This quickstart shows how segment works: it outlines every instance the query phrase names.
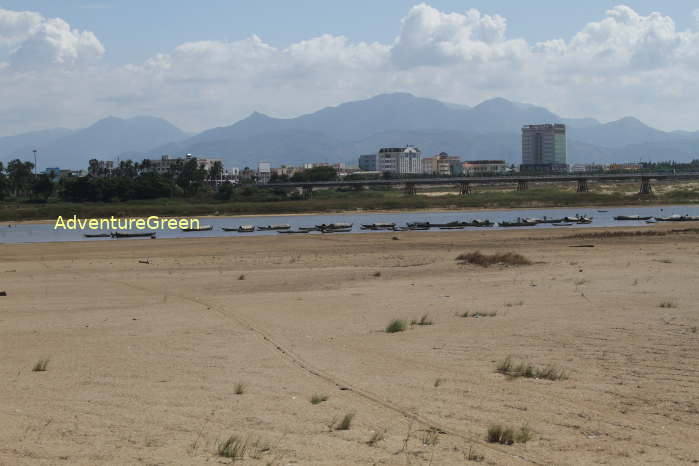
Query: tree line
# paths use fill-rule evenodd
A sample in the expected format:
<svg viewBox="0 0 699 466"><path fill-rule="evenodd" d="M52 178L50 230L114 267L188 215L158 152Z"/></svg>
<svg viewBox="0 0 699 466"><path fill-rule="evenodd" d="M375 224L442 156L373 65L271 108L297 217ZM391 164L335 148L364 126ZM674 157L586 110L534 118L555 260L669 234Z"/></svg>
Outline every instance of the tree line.
<svg viewBox="0 0 699 466"><path fill-rule="evenodd" d="M257 179L253 176L245 178L238 184L225 182L216 187L216 182L223 176L223 165L216 161L209 170L199 164L195 157L172 165L168 173L158 173L151 171L150 160L145 160L140 163L127 160L110 169L106 169L95 160L89 161L89 175L62 177L51 174L35 174L35 164L16 159L9 162L5 168L0 161L0 200L10 197L35 202L45 202L54 195L61 200L69 202L111 202L165 198L215 198L223 201L240 200L274 201L294 198L296 194L289 190L268 190L254 185ZM292 181L313 181L334 180L338 175L333 167L316 167L294 175Z"/></svg>

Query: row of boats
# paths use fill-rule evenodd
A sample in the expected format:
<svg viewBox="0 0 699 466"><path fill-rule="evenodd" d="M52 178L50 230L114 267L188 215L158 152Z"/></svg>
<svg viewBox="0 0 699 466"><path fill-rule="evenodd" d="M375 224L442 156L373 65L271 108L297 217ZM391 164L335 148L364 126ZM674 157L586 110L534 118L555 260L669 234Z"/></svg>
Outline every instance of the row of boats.
<svg viewBox="0 0 699 466"><path fill-rule="evenodd" d="M471 227L527 227L542 224L550 224L554 226L569 226L577 224L591 224L594 217L583 215L577 215L558 218L519 218L509 221L493 222L487 219L476 219L469 221L453 221L445 223L419 222L409 222L404 226L400 226L393 222L378 222L360 225L360 230L379 231L400 231L437 229L444 230L456 230ZM258 231L275 231L282 234L300 234L316 232L325 233L334 233L351 232L355 224L347 222L337 222L310 226L302 226L293 231L291 224L275 224L263 226L247 225L242 225L235 227L223 227L222 230L226 232L251 233ZM679 215L674 215L666 217L660 217L633 215L620 215L613 218L617 221L644 221L648 223L663 222L699 221L699 216ZM87 238L134 238L155 237L157 232L113 232L105 233L83 234ZM194 228L181 229L182 232L200 232L213 230L213 226L207 225Z"/></svg>

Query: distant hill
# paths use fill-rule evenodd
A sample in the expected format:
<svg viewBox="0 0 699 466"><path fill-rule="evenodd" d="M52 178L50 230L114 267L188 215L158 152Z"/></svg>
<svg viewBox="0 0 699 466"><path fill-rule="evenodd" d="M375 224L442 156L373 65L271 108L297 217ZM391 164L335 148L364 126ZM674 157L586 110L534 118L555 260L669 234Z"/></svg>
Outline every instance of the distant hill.
<svg viewBox="0 0 699 466"><path fill-rule="evenodd" d="M126 119L111 117L105 118L84 129L74 130L56 129L0 138L0 159L5 161L17 157L28 161L33 157L32 150L37 149L39 156L39 168L54 166L65 168L86 168L90 158L111 159L123 153L131 152L135 155L171 141L178 141L186 138L187 134L163 119L143 116Z"/></svg>
<svg viewBox="0 0 699 466"><path fill-rule="evenodd" d="M139 117L126 120L110 117L82 130L52 130L0 139L0 161L13 153L31 154L32 147L40 150L40 166L54 165L75 168L86 167L90 158L130 158L134 160L166 154L178 155L190 153L200 157L221 157L227 166L253 167L261 160L275 165L308 162L337 162L356 161L360 154L373 153L382 146L417 145L426 157L443 151L466 159L501 159L517 164L521 159L521 127L528 124L563 123L568 126L568 163L606 163L614 161L658 161L669 160L684 161L699 157L699 132L665 132L649 127L632 116L604 124L592 118L563 118L542 107L495 98L472 107L447 103L403 93L393 93L341 104L294 118L275 118L256 112L232 125L210 129L193 136L187 135L164 120L151 117Z"/></svg>

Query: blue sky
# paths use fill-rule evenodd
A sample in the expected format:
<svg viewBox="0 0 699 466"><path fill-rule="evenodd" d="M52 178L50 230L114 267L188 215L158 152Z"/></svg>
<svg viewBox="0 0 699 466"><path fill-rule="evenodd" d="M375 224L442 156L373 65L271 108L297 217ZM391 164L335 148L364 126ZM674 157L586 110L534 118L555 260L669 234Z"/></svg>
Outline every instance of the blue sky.
<svg viewBox="0 0 699 466"><path fill-rule="evenodd" d="M659 129L699 130L699 4L696 0L650 1L535 1L435 0L423 2L396 0L337 2L314 0L210 0L197 3L180 0L0 0L0 136L51 127L84 127L103 117L147 115L162 117L190 132L233 123L256 110L277 117L292 117L325 107L389 92L404 92L469 106L496 97L543 106L564 117L593 117L606 122L632 115Z"/></svg>
<svg viewBox="0 0 699 466"><path fill-rule="evenodd" d="M345 36L354 41L372 41L389 42L399 34L399 21L411 7L421 2L413 0L364 0L342 1L314 0L205 0L198 2L185 0L0 0L0 7L16 10L33 10L50 17L61 17L74 27L95 32L107 49L105 59L116 64L139 62L159 52L170 50L183 42L205 40L237 40L256 34L272 45L282 46L325 33ZM692 11L699 7L697 0L674 0L665 2L646 0L624 1L589 0L580 1L562 0L469 0L435 0L427 3L443 11L464 11L473 7L487 14L498 14L507 18L509 37L523 37L533 42L556 38L568 39L587 23L599 19L605 11L619 4L628 5L642 15L658 10L673 18L679 29L685 29L692 20Z"/></svg>

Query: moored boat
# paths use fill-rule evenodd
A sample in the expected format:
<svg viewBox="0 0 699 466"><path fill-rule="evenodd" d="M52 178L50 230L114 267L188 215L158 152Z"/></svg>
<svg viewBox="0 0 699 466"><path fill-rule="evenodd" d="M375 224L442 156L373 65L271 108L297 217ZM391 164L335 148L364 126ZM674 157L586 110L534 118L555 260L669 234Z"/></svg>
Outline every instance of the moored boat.
<svg viewBox="0 0 699 466"><path fill-rule="evenodd" d="M223 227L222 230L226 232L250 233L255 231L255 226L253 225L242 225L238 227L229 228Z"/></svg>
<svg viewBox="0 0 699 466"><path fill-rule="evenodd" d="M354 223L342 222L335 222L337 223L324 224L316 225L317 229L323 232L330 231L352 229Z"/></svg>
<svg viewBox="0 0 699 466"><path fill-rule="evenodd" d="M375 222L377 223L367 224L363 224L361 225L361 229L366 230L391 230L395 229L396 225L395 223L391 222Z"/></svg>
<svg viewBox="0 0 699 466"><path fill-rule="evenodd" d="M699 221L699 217L696 216L682 215L675 214L667 217L655 217L656 222L657 221L661 221L665 222L670 221Z"/></svg>
<svg viewBox="0 0 699 466"><path fill-rule="evenodd" d="M213 226L209 225L204 225L206 226L202 226L194 228L182 228L181 231L184 232L194 232L209 231L213 229Z"/></svg>
<svg viewBox="0 0 699 466"><path fill-rule="evenodd" d="M553 226L557 226L561 227L566 226L571 226L574 224L572 223L552 223Z"/></svg>
<svg viewBox="0 0 699 466"><path fill-rule="evenodd" d="M614 220L619 221L645 221L653 218L650 216L628 215L620 215L614 217Z"/></svg>
<svg viewBox="0 0 699 466"><path fill-rule="evenodd" d="M486 219L485 220L481 219L475 219L470 222L469 221L469 226L474 227L491 227L495 224L491 221Z"/></svg>
<svg viewBox="0 0 699 466"><path fill-rule="evenodd" d="M292 227L288 224L273 224L275 225L259 226L256 228L260 231L270 231L287 230L291 228Z"/></svg>
<svg viewBox="0 0 699 466"><path fill-rule="evenodd" d="M156 232L146 232L136 233L126 232L122 232L116 231L118 232L114 232L110 235L114 238L130 238L149 237L154 238L156 234Z"/></svg>
<svg viewBox="0 0 699 466"><path fill-rule="evenodd" d="M346 228L328 228L320 230L322 234L323 233L342 233L351 232L353 228L350 227Z"/></svg>
<svg viewBox="0 0 699 466"><path fill-rule="evenodd" d="M86 238L106 238L111 237L111 234L107 233L97 233L93 234L85 233L83 236Z"/></svg>
<svg viewBox="0 0 699 466"><path fill-rule="evenodd" d="M524 219L518 218L517 220L513 221L504 221L497 223L501 227L515 227L534 226L538 224L534 221L529 221L528 219Z"/></svg>

